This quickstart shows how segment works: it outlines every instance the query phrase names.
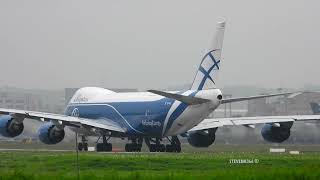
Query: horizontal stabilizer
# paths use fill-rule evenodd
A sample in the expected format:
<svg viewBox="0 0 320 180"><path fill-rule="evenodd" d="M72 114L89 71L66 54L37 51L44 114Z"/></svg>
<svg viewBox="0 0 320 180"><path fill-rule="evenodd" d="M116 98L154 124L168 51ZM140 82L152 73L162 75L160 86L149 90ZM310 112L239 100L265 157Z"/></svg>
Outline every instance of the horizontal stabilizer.
<svg viewBox="0 0 320 180"><path fill-rule="evenodd" d="M289 93L283 93L277 94L261 95L257 96L243 97L237 98L223 99L221 102L221 104L236 102L244 101L249 100L257 99L261 98L272 97L276 96L289 95L296 93L298 92L291 92Z"/></svg>
<svg viewBox="0 0 320 180"><path fill-rule="evenodd" d="M195 97L185 96L183 95L170 93L162 91L154 90L149 90L147 91L158 95L159 95L169 98L174 99L180 101L189 105L194 105L206 103L211 101L207 99L205 99Z"/></svg>

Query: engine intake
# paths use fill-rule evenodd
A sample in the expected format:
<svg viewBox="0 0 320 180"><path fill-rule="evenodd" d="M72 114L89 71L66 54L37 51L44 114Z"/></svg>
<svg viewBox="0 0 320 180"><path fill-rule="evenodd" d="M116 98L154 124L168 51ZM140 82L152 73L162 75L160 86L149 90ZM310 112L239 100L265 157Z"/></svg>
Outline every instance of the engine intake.
<svg viewBox="0 0 320 180"><path fill-rule="evenodd" d="M188 140L189 144L195 147L209 147L215 140L215 135L217 128L213 128L205 131L197 131L189 133L187 140Z"/></svg>
<svg viewBox="0 0 320 180"><path fill-rule="evenodd" d="M278 127L273 124L266 124L262 127L261 132L262 137L267 141L276 143L280 143L286 140L290 137L290 130L293 124L293 122L283 122L278 124L280 124L280 126Z"/></svg>
<svg viewBox="0 0 320 180"><path fill-rule="evenodd" d="M10 115L2 115L4 116L0 116L0 134L5 137L11 137L9 138L15 137L21 134L23 131L24 130L23 119L21 120L16 120Z"/></svg>
<svg viewBox="0 0 320 180"><path fill-rule="evenodd" d="M64 129L60 129L55 126L55 125L50 122L44 124L38 129L38 133L40 141L46 144L56 144L60 142L64 139L65 135L65 133Z"/></svg>

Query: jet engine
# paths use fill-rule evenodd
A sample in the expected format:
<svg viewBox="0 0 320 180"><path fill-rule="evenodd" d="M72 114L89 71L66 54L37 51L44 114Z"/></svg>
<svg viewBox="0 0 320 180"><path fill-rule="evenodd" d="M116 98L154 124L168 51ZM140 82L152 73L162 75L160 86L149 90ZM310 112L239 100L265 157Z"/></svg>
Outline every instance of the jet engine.
<svg viewBox="0 0 320 180"><path fill-rule="evenodd" d="M57 126L50 122L44 124L38 129L38 133L40 141L46 144L56 144L60 142L64 139L65 135L65 132L63 128L62 129L57 127Z"/></svg>
<svg viewBox="0 0 320 180"><path fill-rule="evenodd" d="M19 135L23 132L24 128L23 121L24 118L14 118L13 116L9 115L3 115L1 116L0 117L0 134L5 137L15 137Z"/></svg>
<svg viewBox="0 0 320 180"><path fill-rule="evenodd" d="M189 144L195 147L209 147L215 140L215 135L217 128L212 128L214 129L211 129L203 131L197 131L189 133L188 136L187 141L188 139Z"/></svg>
<svg viewBox="0 0 320 180"><path fill-rule="evenodd" d="M263 138L267 141L276 143L280 143L286 140L290 137L290 130L293 124L293 122L280 122L282 123L271 124L273 123L268 124L270 123L264 125L261 130L261 134Z"/></svg>

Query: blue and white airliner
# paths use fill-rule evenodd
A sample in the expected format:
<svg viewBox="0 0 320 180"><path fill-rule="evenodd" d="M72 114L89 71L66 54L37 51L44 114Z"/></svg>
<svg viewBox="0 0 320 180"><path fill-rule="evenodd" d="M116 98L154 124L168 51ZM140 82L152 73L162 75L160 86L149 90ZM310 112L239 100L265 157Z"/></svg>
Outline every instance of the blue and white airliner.
<svg viewBox="0 0 320 180"><path fill-rule="evenodd" d="M208 118L209 114L211 113L221 104L289 94L289 93L226 99L223 99L222 92L215 85L216 76L220 68L221 60L221 55L225 26L225 22L219 22L212 45L202 59L190 89L185 91L168 92L153 90L146 92L124 93L117 93L106 89L95 87L85 87L78 90L71 99L66 108L64 115L13 109L0 109L0 113L3 114L0 118L0 135L7 137L14 137L20 135L25 127L23 123L26 118L45 122L38 130L39 138L44 144L55 144L60 142L64 139L65 133L64 127L68 127L82 137L78 145L79 150L88 150L87 136L97 136L101 140L96 142L96 151L112 151L112 144L108 142L110 137L117 138L128 138L129 143L125 145L125 150L129 152L136 151L141 151L142 142L145 142L151 152L181 152L181 146L178 136L182 135L187 137L188 141L192 146L199 147L208 147L214 142L216 129L223 126L265 124L261 132L263 137L267 140L273 142L281 142L289 138L290 134L290 129L294 121L299 120L313 120L320 119L320 115L296 116L279 116L257 117L226 118L214 119ZM169 143L165 144L161 143L163 138L167 138Z"/></svg>

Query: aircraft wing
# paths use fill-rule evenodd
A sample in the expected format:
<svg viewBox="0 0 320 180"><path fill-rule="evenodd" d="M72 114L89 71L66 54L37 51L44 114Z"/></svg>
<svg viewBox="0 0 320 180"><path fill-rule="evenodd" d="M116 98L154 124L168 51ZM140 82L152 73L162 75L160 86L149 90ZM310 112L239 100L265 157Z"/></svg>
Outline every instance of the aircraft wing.
<svg viewBox="0 0 320 180"><path fill-rule="evenodd" d="M113 131L117 132L124 133L126 130L120 127L120 126L109 121L83 118L76 117L58 114L49 113L32 111L21 110L11 109L6 109L0 108L0 114L12 114L17 115L21 117L33 119L41 121L55 121L63 125L70 126L74 126L78 127L83 126L88 126L93 128L97 128L105 130Z"/></svg>
<svg viewBox="0 0 320 180"><path fill-rule="evenodd" d="M269 123L292 122L295 121L307 121L320 120L320 115L290 115L286 116L266 116L246 117L225 118L204 119L203 121L193 128L188 131L192 131L203 130L225 126L249 125L251 125Z"/></svg>

